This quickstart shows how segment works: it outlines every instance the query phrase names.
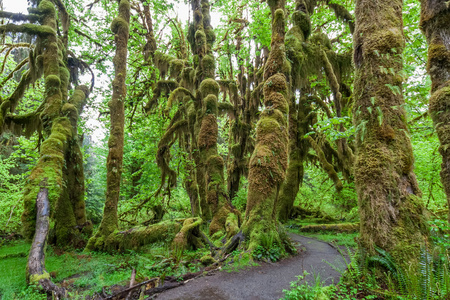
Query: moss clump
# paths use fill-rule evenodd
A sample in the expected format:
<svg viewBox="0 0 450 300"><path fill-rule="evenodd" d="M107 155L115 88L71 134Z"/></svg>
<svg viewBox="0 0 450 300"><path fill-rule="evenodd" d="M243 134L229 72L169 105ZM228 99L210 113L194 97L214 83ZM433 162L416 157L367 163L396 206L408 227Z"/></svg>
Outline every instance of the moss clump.
<svg viewBox="0 0 450 300"><path fill-rule="evenodd" d="M324 47L329 50L331 50L332 47L331 42L327 34L320 32L313 34L310 39L310 42L314 44L320 45Z"/></svg>
<svg viewBox="0 0 450 300"><path fill-rule="evenodd" d="M202 218L189 218L184 221L182 227L173 240L172 247L179 250L195 249L199 248L203 245L201 239L200 230L200 226L202 223Z"/></svg>
<svg viewBox="0 0 450 300"><path fill-rule="evenodd" d="M301 31L305 40L310 36L311 32L311 21L309 15L302 11L296 11L292 14L292 18L294 25L294 26L298 27Z"/></svg>
<svg viewBox="0 0 450 300"><path fill-rule="evenodd" d="M206 255L200 258L200 262L205 266L208 266L217 262L214 258L209 255Z"/></svg>
<svg viewBox="0 0 450 300"><path fill-rule="evenodd" d="M216 145L217 144L218 132L218 128L216 116L212 114L210 114L203 117L199 134L198 135L198 139L197 143L200 148L210 148Z"/></svg>
<svg viewBox="0 0 450 300"><path fill-rule="evenodd" d="M219 93L220 88L219 84L213 79L209 78L204 80L203 80L200 85L199 90L202 96L205 97L210 94L214 95L217 97Z"/></svg>
<svg viewBox="0 0 450 300"><path fill-rule="evenodd" d="M47 272L42 273L44 274L32 274L28 279L29 284L32 285L38 285L39 281L41 280L50 279L50 274Z"/></svg>
<svg viewBox="0 0 450 300"><path fill-rule="evenodd" d="M59 89L60 85L61 85L61 81L59 77L60 76L54 75L48 75L45 79L45 84L47 89L52 89L54 88Z"/></svg>
<svg viewBox="0 0 450 300"><path fill-rule="evenodd" d="M50 1L46 0L42 0L39 4L38 7L39 13L43 15L45 15L46 18L51 17L55 17L56 13L56 10L54 4Z"/></svg>
<svg viewBox="0 0 450 300"><path fill-rule="evenodd" d="M116 34L118 33L120 29L122 29L128 31L128 23L126 20L119 16L119 17L114 18L111 24L111 26L110 28L113 33Z"/></svg>
<svg viewBox="0 0 450 300"><path fill-rule="evenodd" d="M144 227L137 227L124 231L115 230L109 235L104 237L102 236L98 236L90 239L86 247L86 250L96 250L110 252L119 252L131 249L136 250L145 245L157 242L171 242L175 236L180 230L182 227L182 221L178 220L171 220Z"/></svg>
<svg viewBox="0 0 450 300"><path fill-rule="evenodd" d="M204 103L205 113L208 114L212 114L217 115L218 113L218 108L217 97L211 94L210 94L206 96L203 101Z"/></svg>

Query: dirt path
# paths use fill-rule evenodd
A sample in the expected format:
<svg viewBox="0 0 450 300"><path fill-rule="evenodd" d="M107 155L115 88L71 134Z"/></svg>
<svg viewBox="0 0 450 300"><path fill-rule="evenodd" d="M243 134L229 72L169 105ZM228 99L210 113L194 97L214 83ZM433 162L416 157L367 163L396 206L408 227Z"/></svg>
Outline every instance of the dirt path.
<svg viewBox="0 0 450 300"><path fill-rule="evenodd" d="M282 289L289 289L291 281L297 280L296 276L301 275L305 269L310 274L307 278L308 283L314 283L314 279L312 274L319 274L322 281L330 284L339 280L340 273L334 270L326 261L343 270L345 266L344 260L337 250L326 243L310 238L305 237L294 234L289 234L294 241L300 242L306 251L297 256L286 259L280 262L271 264L264 263L257 267L253 267L231 273L225 272L218 272L213 275L200 278L187 283L187 284L160 294L156 299L167 300L234 300L243 299L247 300L280 299L283 295Z"/></svg>

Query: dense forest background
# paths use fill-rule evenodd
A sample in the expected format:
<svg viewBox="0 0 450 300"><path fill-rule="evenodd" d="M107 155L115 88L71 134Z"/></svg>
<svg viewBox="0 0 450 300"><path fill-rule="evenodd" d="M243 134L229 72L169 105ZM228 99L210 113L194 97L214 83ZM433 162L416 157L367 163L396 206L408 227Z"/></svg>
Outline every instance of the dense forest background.
<svg viewBox="0 0 450 300"><path fill-rule="evenodd" d="M426 1L380 1L380 12L360 13L371 6L365 1L339 0L255 1L251 0L174 2L168 1L100 1L43 0L29 2L28 14L9 13L0 6L0 68L0 235L5 241L15 237L36 240L40 226L35 204L40 197L48 198L50 210L43 238L52 245L110 252L134 249L164 240L177 249L197 249L202 244L216 245L216 259L237 249L263 252L275 247L284 255L290 251L281 223L292 228L305 221L336 224L338 231L361 229L359 246L376 255L375 247L389 251L400 261L412 253L418 257L420 248L406 247L401 242L429 235L421 224L446 231L448 210L444 170L441 175L442 154L446 160L445 103L429 108L430 92L441 98L448 80L448 40L442 38L447 50L437 51L433 43L433 29L440 27L426 18L448 18L448 7L435 16ZM46 269L33 270L29 264L27 273L39 283ZM396 193L384 178L397 179ZM43 284L44 288L58 293L58 288ZM376 221L377 209L387 212ZM366 45L365 54L356 45ZM399 29L400 43L393 28ZM391 33L374 39L375 34ZM376 234L380 230L395 234Z"/></svg>

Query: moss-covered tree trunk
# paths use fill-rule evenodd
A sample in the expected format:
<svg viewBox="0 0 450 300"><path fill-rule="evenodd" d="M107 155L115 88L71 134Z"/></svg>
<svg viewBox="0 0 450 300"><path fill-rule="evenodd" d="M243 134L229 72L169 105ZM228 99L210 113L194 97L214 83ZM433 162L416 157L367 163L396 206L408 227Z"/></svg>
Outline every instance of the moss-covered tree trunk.
<svg viewBox="0 0 450 300"><path fill-rule="evenodd" d="M33 168L24 190L24 211L22 216L23 234L27 239L31 239L35 233L36 215L36 199L41 188L47 188L51 211L50 217L54 222L54 234L51 241L63 245L69 245L74 239L81 242L80 229L90 224L86 219L84 204L84 177L82 168L71 176L75 180L67 180L64 174L67 169L75 167L75 162L67 159L72 148L78 145L76 133L77 120L82 110L84 102L89 92L86 87L78 87L67 104L69 79L70 75L66 65L67 59L66 52L67 36L58 37L57 33L56 8L50 1L43 0L33 12L40 16L41 25L34 25L22 28L23 25L12 26L11 30L19 32L27 32L26 28L33 28L32 34L37 35L37 45L35 51L30 51L30 70L26 73L35 79L43 74L45 81L45 98L40 109L30 114L31 118L21 116L7 115L10 124L19 121L29 134L42 128L44 141L41 146L38 164ZM26 82L24 87L20 84L11 97L16 103L22 96L26 87ZM67 26L64 5L59 6L64 33ZM62 214L58 213L60 207L64 207L68 210ZM8 107L10 113L14 112L15 103ZM71 189L78 190L77 194L71 193ZM27 75L22 78L26 81Z"/></svg>
<svg viewBox="0 0 450 300"><path fill-rule="evenodd" d="M118 229L118 216L117 211L120 192L120 188L123 160L124 134L124 103L126 95L126 84L127 48L129 35L130 3L126 0L120 0L118 16L114 19L111 25L111 29L115 36L116 52L113 62L115 71L115 77L112 83L113 92L111 99L108 104L110 111L111 122L110 127L110 136L108 142L109 151L107 159L107 184L106 199L102 221L98 230L94 236L88 242L87 248L91 250L96 249L101 249L104 247L105 239L116 230Z"/></svg>
<svg viewBox="0 0 450 300"><path fill-rule="evenodd" d="M288 160L287 154L288 142L287 122L289 90L286 74L289 74L289 64L287 60L284 42L285 34L285 4L283 0L268 2L272 17L272 30L271 51L264 69L264 86L263 90L265 107L256 126L256 142L255 149L250 160L248 178L249 182L247 203L245 219L242 228L244 234L249 240L248 248L252 249L261 244L264 238L268 238L281 246L281 241L277 230L276 207L280 186L285 177Z"/></svg>
<svg viewBox="0 0 450 300"><path fill-rule="evenodd" d="M208 0L196 0L191 2L194 16L194 47L195 59L198 63L195 70L195 79L194 81L197 86L196 97L197 122L195 132L198 132L196 142L199 152L196 160L197 168L197 180L200 196L202 197L202 188L204 188L206 193L206 200L208 207L205 207L201 198L202 216L211 212L210 235L220 231L224 232L228 231L225 225L229 214L235 211L225 193L224 186L224 162L222 157L218 153L217 149L218 127L217 119L218 113L218 103L219 85L215 80L215 60L212 53L212 49L215 39L215 34L211 26L210 5Z"/></svg>
<svg viewBox="0 0 450 300"><path fill-rule="evenodd" d="M297 0L294 12L292 16L293 25L286 35L286 54L292 63L291 68L291 76L292 80L291 87L291 96L289 100L289 127L288 131L289 135L289 157L286 177L280 189L279 199L277 203L277 212L279 221L285 221L289 218L304 175L304 168L303 164L308 150L307 142L305 141L304 136L308 131L309 125L308 117L310 110L307 100L302 91L299 93L302 95L298 105L295 97L296 91L301 90L301 83L306 81L305 74L301 75L300 69L304 58L303 48L302 44L307 40L311 30L311 24L306 5L304 0Z"/></svg>
<svg viewBox="0 0 450 300"><path fill-rule="evenodd" d="M431 93L431 97L429 101L429 111L434 123L439 140L441 145L439 149L442 157L441 174L441 179L447 199L448 206L450 207L450 31L449 27L450 21L450 10L448 2L443 0L439 1L421 0L421 20L420 25L426 37L429 46L428 51L428 63L427 68L432 81ZM450 224L450 211L449 209L448 221Z"/></svg>
<svg viewBox="0 0 450 300"><path fill-rule="evenodd" d="M357 129L356 140L355 184L357 189L360 218L360 246L373 254L376 246L391 252L402 262L408 262L417 255L426 234L425 210L420 198L421 194L413 170L414 162L403 105L402 86L402 55L404 44L402 13L402 0L357 0L356 5L356 28L354 36L354 62L356 69L354 87L355 102L353 107L354 123Z"/></svg>

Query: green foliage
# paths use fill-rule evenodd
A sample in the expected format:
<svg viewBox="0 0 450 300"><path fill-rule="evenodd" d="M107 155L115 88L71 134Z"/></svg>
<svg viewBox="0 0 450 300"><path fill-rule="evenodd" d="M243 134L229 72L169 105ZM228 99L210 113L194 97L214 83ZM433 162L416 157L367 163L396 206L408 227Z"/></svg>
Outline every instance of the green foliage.
<svg viewBox="0 0 450 300"><path fill-rule="evenodd" d="M313 284L309 283L305 278L306 276L310 275L308 272L304 271L302 275L297 276L297 280L290 283L291 290L283 290L284 294L283 300L324 300L329 299L327 296L329 289L322 287L323 283L321 280L319 275L314 275L314 280Z"/></svg>

